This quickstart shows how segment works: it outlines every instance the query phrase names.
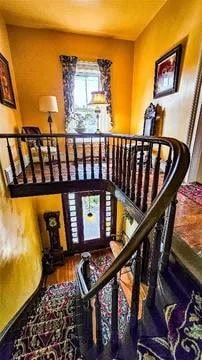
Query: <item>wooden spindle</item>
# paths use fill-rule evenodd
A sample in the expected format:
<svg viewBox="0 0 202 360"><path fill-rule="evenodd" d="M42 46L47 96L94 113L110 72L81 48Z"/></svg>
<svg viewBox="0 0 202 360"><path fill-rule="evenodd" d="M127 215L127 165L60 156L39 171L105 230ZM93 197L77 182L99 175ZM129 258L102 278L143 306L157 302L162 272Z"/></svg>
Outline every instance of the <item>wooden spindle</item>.
<svg viewBox="0 0 202 360"><path fill-rule="evenodd" d="M70 181L71 179L70 169L69 158L68 143L68 139L66 136L65 141L65 151L66 163L67 179L68 180Z"/></svg>
<svg viewBox="0 0 202 360"><path fill-rule="evenodd" d="M24 160L22 152L21 143L21 139L17 138L17 145L19 157L21 167L23 178L23 182L26 183L27 183L27 180L25 168Z"/></svg>
<svg viewBox="0 0 202 360"><path fill-rule="evenodd" d="M41 181L44 182L45 182L44 166L42 154L41 147L41 145L40 140L37 145L38 149L39 161L41 173Z"/></svg>
<svg viewBox="0 0 202 360"><path fill-rule="evenodd" d="M53 168L52 161L50 146L49 142L49 138L47 138L47 142L48 156L49 168L50 174L50 178L51 182L54 182Z"/></svg>
<svg viewBox="0 0 202 360"><path fill-rule="evenodd" d="M154 231L152 244L151 249L151 257L152 261L150 265L149 284L149 288L147 298L147 302L148 306L152 306L155 300L155 293L160 261L160 256L161 252L160 251L161 247L161 243L163 231L163 218L161 217L158 221L155 227Z"/></svg>
<svg viewBox="0 0 202 360"><path fill-rule="evenodd" d="M161 146L159 143L158 148L157 156L156 158L154 172L152 188L152 195L151 197L152 201L154 200L157 194L159 181L159 177L160 163L160 156L161 150Z"/></svg>
<svg viewBox="0 0 202 360"><path fill-rule="evenodd" d="M77 147L75 137L73 137L73 144L74 160L75 172L75 176L76 180L80 180L79 179L78 162L77 149Z"/></svg>
<svg viewBox="0 0 202 360"><path fill-rule="evenodd" d="M115 139L113 136L112 149L112 182L115 182L115 166L116 162L115 155Z"/></svg>
<svg viewBox="0 0 202 360"><path fill-rule="evenodd" d="M91 349L93 345L93 332L92 315L92 309L91 302L89 301L83 303L83 316L84 332L84 336L87 347L87 350Z"/></svg>
<svg viewBox="0 0 202 360"><path fill-rule="evenodd" d="M129 195L130 191L130 186L131 170L131 138L129 141L128 155L127 162L127 169L126 184L126 194Z"/></svg>
<svg viewBox="0 0 202 360"><path fill-rule="evenodd" d="M99 293L96 294L95 304L95 308L96 324L96 342L97 354L101 353L103 351L104 345L103 347L102 331L101 314L101 307L99 297Z"/></svg>
<svg viewBox="0 0 202 360"><path fill-rule="evenodd" d="M119 138L117 138L116 141L116 173L115 178L115 182L118 186L119 172Z"/></svg>
<svg viewBox="0 0 202 360"><path fill-rule="evenodd" d="M143 196L142 205L141 207L143 212L147 212L146 211L148 207L148 203L147 202L149 189L150 171L151 166L152 148L152 144L147 145L149 146L146 162L145 171L144 181L143 192Z"/></svg>
<svg viewBox="0 0 202 360"><path fill-rule="evenodd" d="M127 160L127 139L126 137L124 143L123 158L123 167L122 176L123 174L122 179L122 189L125 193L126 187L126 176Z"/></svg>
<svg viewBox="0 0 202 360"><path fill-rule="evenodd" d="M137 350L138 336L138 318L139 310L140 294L141 274L141 264L142 266L141 257L141 248L140 246L138 250L137 250L135 259L133 263L133 275L134 273L133 280L132 294L131 301L131 305L130 326L130 332L133 343L133 349Z"/></svg>
<svg viewBox="0 0 202 360"><path fill-rule="evenodd" d="M105 147L106 157L106 178L109 179L110 177L110 150L109 137L107 137L106 139L105 137L106 143Z"/></svg>
<svg viewBox="0 0 202 360"><path fill-rule="evenodd" d="M134 143L136 144L132 146L132 172L131 179L130 194L130 198L133 202L135 199L135 195L136 181L136 177L137 161L137 142Z"/></svg>
<svg viewBox="0 0 202 360"><path fill-rule="evenodd" d="M86 157L85 144L85 140L83 137L83 142L82 146L83 152L83 172L84 178L86 181L87 177L86 164Z"/></svg>
<svg viewBox="0 0 202 360"><path fill-rule="evenodd" d="M115 275L114 280L112 286L112 305L111 332L111 350L112 354L115 354L118 348L119 344L118 325L118 293L119 285L117 279L117 275Z"/></svg>
<svg viewBox="0 0 202 360"><path fill-rule="evenodd" d="M35 171L34 166L32 153L29 139L28 138L26 142L28 151L30 165L32 174L32 179L33 183L36 183L37 181L35 174Z"/></svg>
<svg viewBox="0 0 202 360"><path fill-rule="evenodd" d="M169 262L169 258L172 242L174 226L177 202L176 195L171 202L168 208L166 221L164 223L164 240L163 238L164 243L161 261L161 272L162 272L167 269Z"/></svg>
<svg viewBox="0 0 202 360"><path fill-rule="evenodd" d="M59 181L63 181L62 173L61 160L60 155L60 151L58 139L56 136L56 141L57 157L57 161L59 176Z"/></svg>
<svg viewBox="0 0 202 360"><path fill-rule="evenodd" d="M136 200L135 202L137 207L140 207L141 201L142 190L143 176L143 171L144 153L144 141L142 141L142 143L140 147L139 167L138 168L137 186Z"/></svg>
<svg viewBox="0 0 202 360"><path fill-rule="evenodd" d="M10 145L9 140L10 139L6 138L7 144L7 146L9 158L12 174L13 182L14 184L18 184L18 180L16 174L15 163L14 163L12 151Z"/></svg>
<svg viewBox="0 0 202 360"><path fill-rule="evenodd" d="M166 163L165 171L164 176L164 183L166 179L169 172L172 161L171 158L172 151L170 147L168 157Z"/></svg>
<svg viewBox="0 0 202 360"><path fill-rule="evenodd" d="M121 137L120 149L119 160L120 158L119 163L119 169L118 180L118 184L121 189L122 189L122 176L123 168L122 170L123 162L123 140Z"/></svg>
<svg viewBox="0 0 202 360"><path fill-rule="evenodd" d="M101 137L99 137L99 179L102 179L102 150Z"/></svg>
<svg viewBox="0 0 202 360"><path fill-rule="evenodd" d="M91 179L94 179L94 161L93 146L93 141L91 137L90 155L91 153Z"/></svg>

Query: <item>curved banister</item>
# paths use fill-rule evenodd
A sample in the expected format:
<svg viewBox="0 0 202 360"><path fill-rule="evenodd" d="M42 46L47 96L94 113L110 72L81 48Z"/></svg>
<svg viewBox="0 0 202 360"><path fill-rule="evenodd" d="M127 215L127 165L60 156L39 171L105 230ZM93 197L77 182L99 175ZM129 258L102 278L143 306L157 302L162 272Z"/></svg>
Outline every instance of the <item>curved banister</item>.
<svg viewBox="0 0 202 360"><path fill-rule="evenodd" d="M189 151L186 145L174 139L168 138L158 139L149 137L150 142L155 139L155 142L163 143L170 146L173 152L173 161L166 179L162 188L157 196L154 200L151 206L145 214L142 221L134 232L130 240L116 259L101 277L97 281L95 285L82 297L84 301L90 300L94 296L119 272L126 262L130 259L134 252L138 249L140 245L164 212L176 193L183 180L189 165Z"/></svg>

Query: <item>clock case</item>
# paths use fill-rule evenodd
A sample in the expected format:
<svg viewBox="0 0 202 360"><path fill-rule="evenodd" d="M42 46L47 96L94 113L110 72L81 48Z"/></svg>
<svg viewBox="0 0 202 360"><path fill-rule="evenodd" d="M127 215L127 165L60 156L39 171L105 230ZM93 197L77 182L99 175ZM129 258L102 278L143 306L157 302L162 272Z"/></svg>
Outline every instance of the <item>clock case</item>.
<svg viewBox="0 0 202 360"><path fill-rule="evenodd" d="M48 212L44 213L44 217L46 224L46 229L49 233L50 245L50 254L52 255L53 259L53 265L64 265L65 260L64 255L63 247L60 244L60 238L59 233L60 223L59 218L60 214L59 210L54 212Z"/></svg>

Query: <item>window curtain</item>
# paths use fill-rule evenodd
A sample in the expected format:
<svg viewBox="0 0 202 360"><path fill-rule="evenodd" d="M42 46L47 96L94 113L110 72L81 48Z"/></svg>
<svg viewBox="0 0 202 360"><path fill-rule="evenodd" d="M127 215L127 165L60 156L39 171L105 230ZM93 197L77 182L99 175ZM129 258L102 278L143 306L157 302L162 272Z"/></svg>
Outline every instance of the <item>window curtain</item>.
<svg viewBox="0 0 202 360"><path fill-rule="evenodd" d="M74 93L73 95L74 87L74 81L75 77L77 60L78 58L75 56L69 56L61 55L60 57L60 61L62 65L63 77L63 85L64 99L64 103L65 115L64 113L65 119L65 131L67 132L68 130L68 126L70 119L71 116L74 111Z"/></svg>
<svg viewBox="0 0 202 360"><path fill-rule="evenodd" d="M102 90L104 91L108 104L107 108L107 112L110 118L111 127L112 125L113 127L112 112L111 93L111 74L110 72L112 63L110 60L104 59L97 59L97 61L99 68L101 76L101 80Z"/></svg>

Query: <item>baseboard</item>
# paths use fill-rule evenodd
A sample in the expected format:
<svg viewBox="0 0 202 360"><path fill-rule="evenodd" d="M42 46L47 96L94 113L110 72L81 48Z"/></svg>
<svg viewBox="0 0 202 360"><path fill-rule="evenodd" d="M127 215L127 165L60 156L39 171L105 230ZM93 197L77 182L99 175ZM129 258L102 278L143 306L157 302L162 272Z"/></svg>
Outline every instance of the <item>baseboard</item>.
<svg viewBox="0 0 202 360"><path fill-rule="evenodd" d="M26 313L27 308L31 305L32 302L38 294L40 290L42 287L44 279L42 274L39 284L33 293L26 301L23 305L9 322L0 334L0 359L5 359L3 360L11 359L12 350L13 346L14 338L12 335L15 331L17 327L17 323L20 322L20 318L22 318Z"/></svg>

